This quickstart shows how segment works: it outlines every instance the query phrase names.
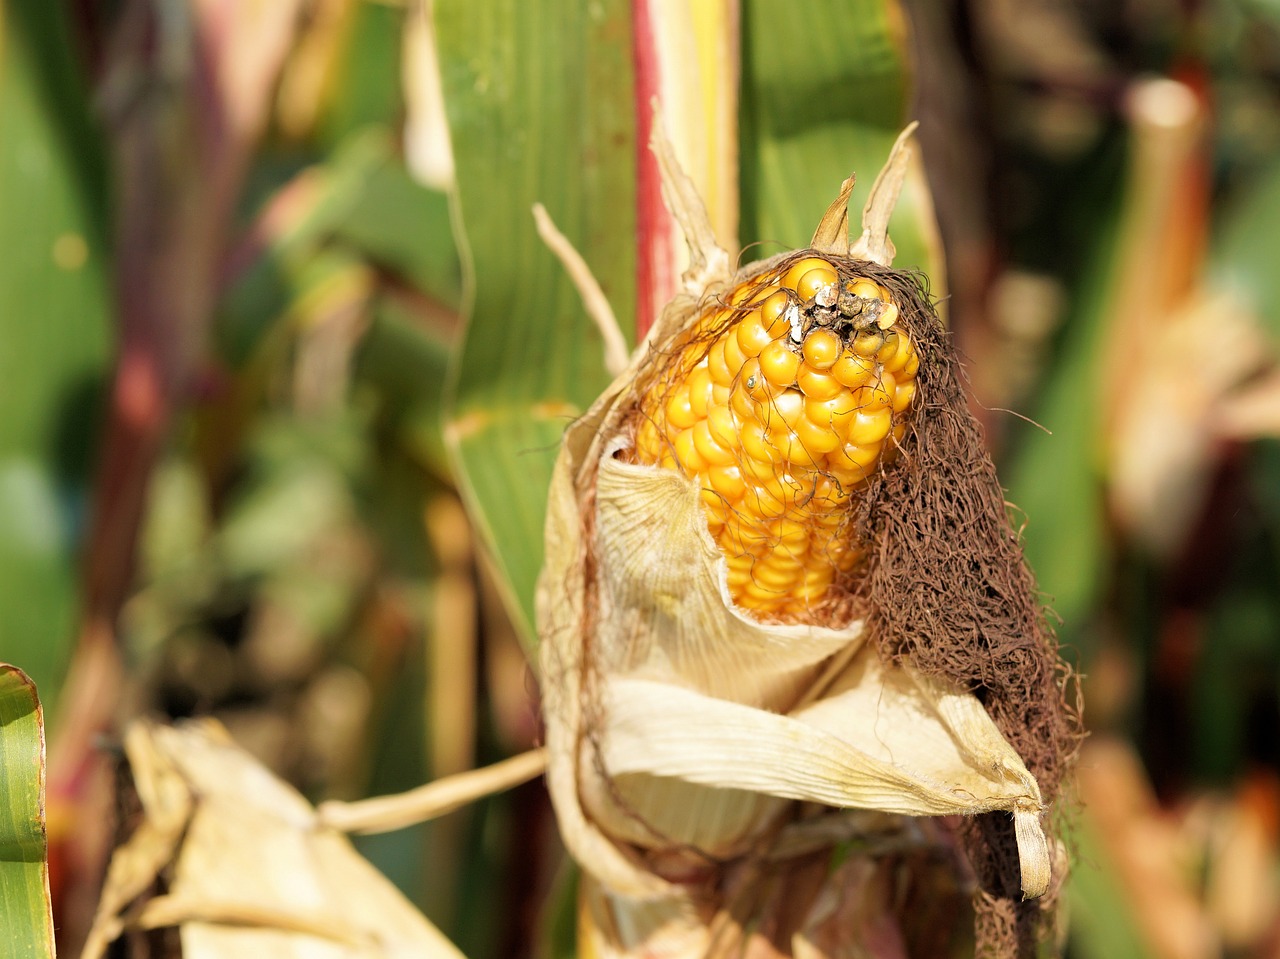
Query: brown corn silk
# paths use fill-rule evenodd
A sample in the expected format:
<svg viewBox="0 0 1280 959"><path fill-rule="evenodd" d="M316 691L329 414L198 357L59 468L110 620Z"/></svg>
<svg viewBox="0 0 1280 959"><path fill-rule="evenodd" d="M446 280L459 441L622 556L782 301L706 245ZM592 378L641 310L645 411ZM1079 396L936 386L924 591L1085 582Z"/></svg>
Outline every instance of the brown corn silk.
<svg viewBox="0 0 1280 959"><path fill-rule="evenodd" d="M729 954L766 930L778 954L838 955L820 943L854 935L823 912L822 882L808 898L786 879L810 857L854 836L918 898L932 888L941 902L971 880L947 858L948 831L908 817L962 814L961 840L974 873L979 953L1014 956L1034 947L1045 903L1021 903L1057 888L1064 866L1042 829L1078 742L1079 716L1064 696L1065 678L975 420L968 412L955 355L919 277L894 271L885 226L903 171L901 139L864 215L864 238L850 247L845 210L852 179L820 225L812 250L783 255L732 274L727 254L713 243L699 201L659 140L668 201L691 243L684 292L668 305L627 368L565 437L548 504L547 557L538 596L549 785L567 847L585 870L583 949L609 956ZM732 403L739 377L700 388L708 405L734 410L695 444L687 409L667 410L694 372L771 295L796 264L813 256L831 265L839 280L826 292L795 288L789 329L768 339L803 357L806 336L819 328L836 333L842 354L891 335L908 344L915 386L887 399L892 415L875 450L841 447L857 475L841 474L811 449L792 450L793 420L768 432L778 395L816 381L781 376L754 405ZM770 455L789 480L774 485L773 513L742 495L729 503L710 470L730 465L748 473L741 449L707 455L706 436L731 444L724 425L760 425L771 449L747 479L767 484ZM800 579L752 591L762 561L780 555ZM888 880L881 869L848 871L865 907ZM810 529L803 543L781 536L780 521ZM867 837L878 830L896 837L881 856ZM883 292L839 306L868 280ZM878 359L870 374L883 393L887 362Z"/></svg>

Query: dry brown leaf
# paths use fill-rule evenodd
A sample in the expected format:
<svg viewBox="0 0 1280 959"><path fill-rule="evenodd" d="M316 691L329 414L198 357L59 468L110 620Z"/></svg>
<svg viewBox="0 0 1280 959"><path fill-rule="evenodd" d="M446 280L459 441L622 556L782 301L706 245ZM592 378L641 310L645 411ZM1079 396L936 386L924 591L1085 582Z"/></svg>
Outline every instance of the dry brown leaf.
<svg viewBox="0 0 1280 959"><path fill-rule="evenodd" d="M1129 381L1112 427L1109 496L1119 523L1158 556L1169 556L1181 546L1203 503L1218 456L1217 449L1224 435L1236 435L1262 425L1270 400L1272 418L1280 424L1280 391L1239 394L1240 385L1271 362L1266 337L1251 314L1231 298L1199 295L1136 342L1131 352Z"/></svg>
<svg viewBox="0 0 1280 959"><path fill-rule="evenodd" d="M1164 959L1204 959L1221 955L1221 943L1195 893L1196 880L1191 846L1161 811L1137 756L1129 745L1118 740L1094 739L1083 750L1078 775L1084 814L1092 822L1110 862L1114 864L1119 884L1154 956Z"/></svg>
<svg viewBox="0 0 1280 959"><path fill-rule="evenodd" d="M171 727L140 721L127 732L126 749L144 812L143 825L114 853L100 909L82 959L97 959L126 927L179 926L185 959L261 956L327 959L386 959L411 956L462 959L462 954L407 901L395 886L356 852L344 835L322 825L305 799L236 746L218 724L208 721ZM168 894L138 903L138 896L162 875L168 882Z"/></svg>
<svg viewBox="0 0 1280 959"><path fill-rule="evenodd" d="M1242 386L1223 399L1220 416L1217 421L1217 431L1223 438L1245 440L1280 437L1280 369L1273 368L1261 379Z"/></svg>

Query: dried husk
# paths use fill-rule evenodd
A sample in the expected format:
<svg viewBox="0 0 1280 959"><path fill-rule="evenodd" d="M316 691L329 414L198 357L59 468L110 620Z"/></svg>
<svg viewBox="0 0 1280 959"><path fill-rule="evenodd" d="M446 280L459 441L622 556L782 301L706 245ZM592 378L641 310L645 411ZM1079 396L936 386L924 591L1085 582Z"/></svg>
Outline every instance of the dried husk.
<svg viewBox="0 0 1280 959"><path fill-rule="evenodd" d="M463 954L419 912L387 878L359 855L346 837L322 822L311 804L237 746L219 724L208 719L172 727L144 721L134 722L125 734L125 749L144 816L137 829L112 855L99 907L81 959L97 959L107 954L111 942L128 929L179 928L182 955L190 959L228 959L247 956L286 956L295 959L464 959Z"/></svg>
<svg viewBox="0 0 1280 959"><path fill-rule="evenodd" d="M692 323L707 300L772 268L773 260L731 276L728 255L715 244L698 200L661 141L654 144L667 178L665 194L692 247L684 292L669 304L622 374L566 433L553 476L546 530L546 559L537 599L549 787L567 848L586 872L583 955L711 955L723 937L724 895L717 891L742 860L765 855L800 801L909 816L973 815L999 810L1014 817L1024 897L1038 897L1049 888L1052 856L1041 823L1044 807L1037 782L973 694L943 678L921 674L906 661L881 661L862 618L848 614L826 626L762 623L733 603L727 587L727 564L707 529L695 481L671 471L619 459L631 442L627 426L650 364L661 361L663 346ZM901 179L891 170L864 221L875 235L858 240L864 257L892 257L883 227ZM825 249L848 251L845 205L837 200L815 237ZM905 163L902 139L890 165Z"/></svg>

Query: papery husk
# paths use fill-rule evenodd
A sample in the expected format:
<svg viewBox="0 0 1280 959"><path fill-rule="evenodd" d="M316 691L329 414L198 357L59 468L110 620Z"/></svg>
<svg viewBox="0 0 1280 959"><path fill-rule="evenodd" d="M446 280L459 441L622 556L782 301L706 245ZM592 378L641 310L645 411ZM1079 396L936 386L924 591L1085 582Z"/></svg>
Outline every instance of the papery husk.
<svg viewBox="0 0 1280 959"><path fill-rule="evenodd" d="M307 800L234 744L223 727L209 719L173 727L142 721L134 723L125 734L125 749L143 812L141 824L112 855L100 903L81 959L100 959L114 940L127 930L177 927L185 959L229 959L252 956L312 959L464 959L463 954L335 829L325 826ZM165 893L152 895L163 884Z"/></svg>
<svg viewBox="0 0 1280 959"><path fill-rule="evenodd" d="M584 955L716 955L716 923L727 915L721 885L767 852L799 800L911 816L975 815L996 810L1013 815L1024 897L1041 896L1050 885L1051 851L1040 823L1045 808L1036 781L974 695L946 677L920 674L908 661L882 661L853 606L839 606L830 626L763 623L735 605L727 589L727 564L707 529L696 482L674 471L620 460L631 441L628 426L651 364L661 361L664 345L696 320L707 301L776 267L787 255L730 275L728 255L716 246L697 198L659 140L653 145L667 173L666 195L692 246L685 291L668 305L627 367L586 414L567 430L553 476L546 531L546 561L537 593L549 786L567 848L586 872ZM847 245L847 217L835 204L818 230L825 248ZM860 246L892 256L888 238L862 237ZM895 196L898 177L880 177ZM880 207L866 223L888 222Z"/></svg>

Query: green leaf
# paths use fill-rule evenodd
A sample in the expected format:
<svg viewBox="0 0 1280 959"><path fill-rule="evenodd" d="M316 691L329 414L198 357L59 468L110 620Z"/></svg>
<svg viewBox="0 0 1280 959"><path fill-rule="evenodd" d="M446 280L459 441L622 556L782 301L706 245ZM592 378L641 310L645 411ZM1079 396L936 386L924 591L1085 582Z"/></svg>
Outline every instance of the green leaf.
<svg viewBox="0 0 1280 959"><path fill-rule="evenodd" d="M1066 895L1071 923L1070 954L1085 959L1146 959L1150 954L1131 908L1129 898L1099 837L1097 825L1087 815L1080 817L1073 832L1074 861L1067 885Z"/></svg>
<svg viewBox="0 0 1280 959"><path fill-rule="evenodd" d="M532 637L532 598L543 555L543 523L551 470L563 430L607 385L600 337L586 317L566 274L535 233L531 205L542 201L562 231L585 256L624 326L632 325L634 310L634 132L629 3L613 0L586 4L573 0L529 4L518 0L439 0L434 8L446 104L456 163L460 243L469 253L471 307L464 336L453 361L446 437L461 492L510 589L509 606L526 639Z"/></svg>
<svg viewBox="0 0 1280 959"><path fill-rule="evenodd" d="M449 473L441 426L444 387L450 344L443 331L432 328L404 304L390 297L382 297L375 303L371 326L362 341L356 367L358 381L376 390L382 401L382 412L391 431L416 460L444 478Z"/></svg>
<svg viewBox="0 0 1280 959"><path fill-rule="evenodd" d="M75 562L105 375L110 357L110 303L104 251L103 188L98 145L88 125L87 103L69 52L75 50L62 5L32 0L7 0L0 9L0 251L0 423L0 657L20 663L45 690L57 689L74 631L78 580Z"/></svg>
<svg viewBox="0 0 1280 959"><path fill-rule="evenodd" d="M1078 276L1068 278L1075 295L1037 400L1029 412L1036 425L1025 423L1015 428L1012 448L1000 466L1018 526L1023 523L1023 549L1043 594L1063 623L1063 636L1080 650L1082 660L1088 663L1097 632L1086 628L1110 571L1112 559L1102 482L1102 405L1110 394L1103 387L1101 366L1118 269L1116 260L1123 212L1116 189L1122 178L1123 150L1114 150L1099 158L1087 182L1068 184L1076 209L1089 212L1063 246L1089 251Z"/></svg>
<svg viewBox="0 0 1280 959"><path fill-rule="evenodd" d="M1275 249L1280 229L1280 163L1275 163L1259 177L1245 185L1232 198L1225 211L1219 233L1215 239L1210 261L1211 289L1229 289L1257 313L1273 336L1280 336L1280 272L1275 267Z"/></svg>
<svg viewBox="0 0 1280 959"><path fill-rule="evenodd" d="M309 171L304 200L297 213L238 279L221 306L217 334L222 353L236 366L243 366L263 343L324 264L315 262L325 255L356 257L399 275L436 303L451 311L457 308L461 297L458 255L451 236L447 197L410 179L388 131L374 127L352 135L339 146L329 160Z"/></svg>
<svg viewBox="0 0 1280 959"><path fill-rule="evenodd" d="M322 138L332 144L344 139L352 132L370 124L395 122L403 110L401 78L401 34L405 11L392 4L358 3L351 8L350 20L343 27L342 49L335 67L336 76L330 85L332 93L325 106L320 123Z"/></svg>
<svg viewBox="0 0 1280 959"><path fill-rule="evenodd" d="M850 172L856 173L857 185L849 203L851 230L855 236L868 192L906 121L911 77L902 10L895 0L799 0L786 4L743 0L743 74L741 124L742 208L741 235L744 243L760 241L787 249L806 247L819 220ZM896 267L929 271L940 281L942 265L932 241L931 212L909 181L889 229L898 250ZM767 256L779 250L765 246L756 255Z"/></svg>
<svg viewBox="0 0 1280 959"><path fill-rule="evenodd" d="M32 681L16 667L0 663L0 928L4 943L4 955L13 959L35 959L55 956L47 858L47 843L44 817L45 801L45 754L42 712Z"/></svg>

